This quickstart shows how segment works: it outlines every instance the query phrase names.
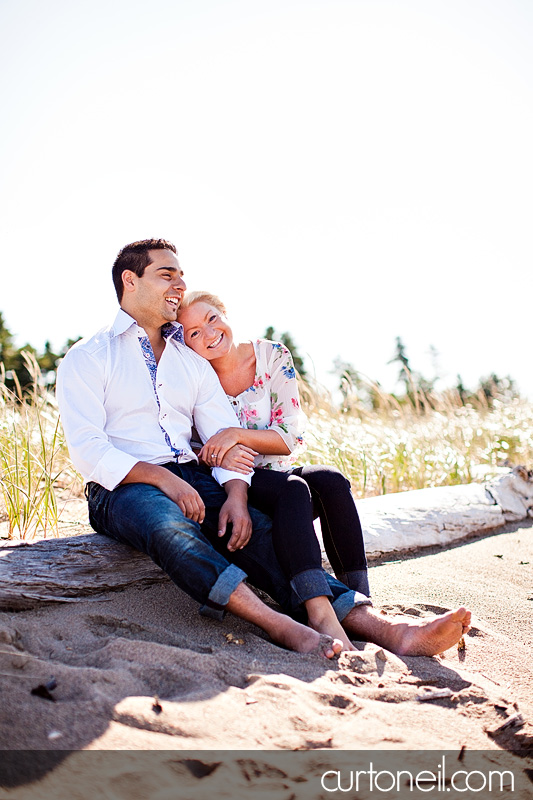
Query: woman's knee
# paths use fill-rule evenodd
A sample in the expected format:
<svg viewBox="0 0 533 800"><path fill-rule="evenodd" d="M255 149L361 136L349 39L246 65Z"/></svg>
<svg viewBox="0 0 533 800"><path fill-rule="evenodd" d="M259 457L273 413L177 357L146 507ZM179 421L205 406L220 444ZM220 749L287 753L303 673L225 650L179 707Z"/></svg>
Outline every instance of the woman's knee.
<svg viewBox="0 0 533 800"><path fill-rule="evenodd" d="M289 476L282 496L285 496L285 499L289 498L297 500L301 502L311 502L311 490L309 485L305 479L295 474Z"/></svg>
<svg viewBox="0 0 533 800"><path fill-rule="evenodd" d="M351 491L351 485L349 481L340 470L333 466L325 465L317 465L306 469L304 476L311 489L319 493L326 492L331 492L335 493Z"/></svg>

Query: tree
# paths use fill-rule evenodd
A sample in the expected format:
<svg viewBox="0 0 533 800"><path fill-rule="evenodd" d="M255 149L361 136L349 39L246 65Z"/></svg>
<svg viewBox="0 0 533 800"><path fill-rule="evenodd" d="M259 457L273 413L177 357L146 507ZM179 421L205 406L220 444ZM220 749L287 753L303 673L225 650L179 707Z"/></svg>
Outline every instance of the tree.
<svg viewBox="0 0 533 800"><path fill-rule="evenodd" d="M12 356L14 351L13 341L13 337L11 333L8 329L5 323L2 312L0 312L0 362L6 366L6 370L10 368L9 364L9 360Z"/></svg>
<svg viewBox="0 0 533 800"><path fill-rule="evenodd" d="M462 378L460 374L458 374L457 377L456 387L455 387L460 399L462 404L465 404L469 396L469 394L464 385Z"/></svg>
<svg viewBox="0 0 533 800"><path fill-rule="evenodd" d="M509 376L501 377L494 373L489 376L480 378L479 385L476 394L484 396L489 406L492 405L494 400L500 398L511 399L519 396L514 380Z"/></svg>
<svg viewBox="0 0 533 800"><path fill-rule="evenodd" d="M291 353L296 371L297 371L302 378L305 378L306 372L303 357L298 352L297 346L294 342L290 333L286 332L278 335L274 328L272 326L268 326L265 332L264 338L270 341L280 341L288 348Z"/></svg>
<svg viewBox="0 0 533 800"><path fill-rule="evenodd" d="M400 369L397 380L404 383L406 392L407 395L412 394L412 385L411 370L409 360L406 354L406 348L401 339L398 335L396 338L395 355L386 363L390 364L398 362L400 365Z"/></svg>
<svg viewBox="0 0 533 800"><path fill-rule="evenodd" d="M399 335L396 339L396 347L395 354L388 364L397 362L401 364L398 380L404 383L406 396L418 409L419 401L419 395L423 398L433 391L437 376L432 379L425 378L421 373L413 370L408 359L405 346ZM436 358L437 352L433 347L432 352L433 357Z"/></svg>
<svg viewBox="0 0 533 800"><path fill-rule="evenodd" d="M0 311L0 363L4 365L5 375L5 385L12 391L19 392L19 388L23 390L33 383L33 378L23 353L29 353L34 357L40 369L45 383L49 385L55 383L55 374L60 360L70 348L80 337L68 340L58 353L54 352L49 341L45 342L44 353L39 353L30 343L18 348L14 348L13 337L5 323L2 313Z"/></svg>
<svg viewBox="0 0 533 800"><path fill-rule="evenodd" d="M342 408L346 411L350 411L353 407L353 400L355 399L366 408L372 409L376 409L380 407L380 383L372 381L361 375L350 362L343 361L340 357L335 357L333 364L333 368L332 372L339 377L339 389L343 398Z"/></svg>

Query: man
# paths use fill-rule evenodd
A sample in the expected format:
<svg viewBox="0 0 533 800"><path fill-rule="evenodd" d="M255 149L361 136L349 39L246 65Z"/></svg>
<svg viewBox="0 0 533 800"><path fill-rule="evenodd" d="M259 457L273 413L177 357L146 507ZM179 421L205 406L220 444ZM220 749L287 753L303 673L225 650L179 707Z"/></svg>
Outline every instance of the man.
<svg viewBox="0 0 533 800"><path fill-rule="evenodd" d="M147 553L185 591L202 604L202 612L220 618L226 610L257 624L278 644L302 653L318 652L331 659L342 650L342 642L319 633L264 604L244 583L245 577L272 597L288 612L298 604L273 554L269 519L247 506L248 476L216 467L212 477L205 467L199 465L189 443L193 421L203 441L221 429L236 425L236 418L210 365L184 345L181 326L176 323L177 311L186 287L174 245L160 238L132 243L121 250L113 267L113 280L121 308L112 326L73 346L58 369L57 397L72 460L88 483L89 517L94 529ZM470 615L463 607L429 622L407 623L379 615L370 606L370 602L327 575L334 607L344 627L358 638L369 639L395 652L409 654L435 654L454 644L469 627Z"/></svg>

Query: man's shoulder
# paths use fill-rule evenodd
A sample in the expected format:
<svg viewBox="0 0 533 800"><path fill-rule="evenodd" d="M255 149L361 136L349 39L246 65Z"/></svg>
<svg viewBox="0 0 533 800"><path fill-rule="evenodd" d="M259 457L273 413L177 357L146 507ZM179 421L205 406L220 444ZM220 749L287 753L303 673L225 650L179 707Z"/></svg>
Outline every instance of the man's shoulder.
<svg viewBox="0 0 533 800"><path fill-rule="evenodd" d="M107 348L111 340L115 337L114 326L111 324L102 328L90 337L85 337L79 340L71 347L67 353L67 357L77 354L84 353L88 355L97 355L100 350Z"/></svg>
<svg viewBox="0 0 533 800"><path fill-rule="evenodd" d="M120 308L114 320L114 321L108 325L101 328L91 336L82 338L71 347L66 356L67 359L84 357L85 356L96 356L107 351L111 342L119 338L123 334L130 330L136 322Z"/></svg>

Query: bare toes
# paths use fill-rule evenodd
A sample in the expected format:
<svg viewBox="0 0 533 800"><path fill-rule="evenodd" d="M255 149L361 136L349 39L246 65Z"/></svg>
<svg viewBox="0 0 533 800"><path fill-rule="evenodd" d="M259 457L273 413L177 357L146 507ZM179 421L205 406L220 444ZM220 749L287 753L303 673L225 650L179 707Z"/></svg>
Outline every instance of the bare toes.
<svg viewBox="0 0 533 800"><path fill-rule="evenodd" d="M338 655L343 651L344 647L343 643L342 641L338 639L334 639L333 642L332 647L334 654L334 655Z"/></svg>
<svg viewBox="0 0 533 800"><path fill-rule="evenodd" d="M334 639L330 636L326 634L319 634L319 641L315 648L314 648L309 652L313 654L318 654L330 659L338 656L341 651L343 646L341 641L338 639Z"/></svg>

